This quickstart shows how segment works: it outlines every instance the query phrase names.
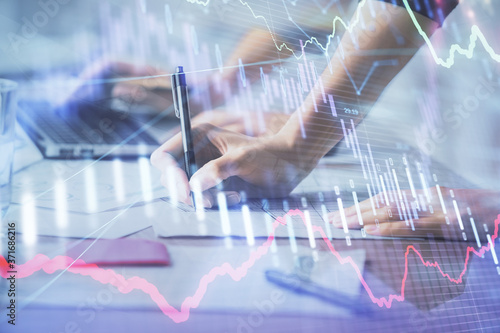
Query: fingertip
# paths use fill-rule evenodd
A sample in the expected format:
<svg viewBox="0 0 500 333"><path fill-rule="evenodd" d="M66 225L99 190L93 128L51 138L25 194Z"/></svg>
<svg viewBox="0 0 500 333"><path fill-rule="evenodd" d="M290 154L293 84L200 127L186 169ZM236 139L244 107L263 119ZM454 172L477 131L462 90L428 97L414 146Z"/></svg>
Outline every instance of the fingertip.
<svg viewBox="0 0 500 333"><path fill-rule="evenodd" d="M191 205L193 204L191 198L191 192L189 188L182 180L178 179L177 179L175 187L179 190L180 194L180 197L183 198L183 201Z"/></svg>
<svg viewBox="0 0 500 333"><path fill-rule="evenodd" d="M333 220L332 222L331 220L331 224L335 227L338 228L342 228L343 226L341 221L339 220Z"/></svg>
<svg viewBox="0 0 500 333"><path fill-rule="evenodd" d="M191 195L191 193L188 193L185 198L183 202L186 204L194 207L194 203L193 199Z"/></svg>
<svg viewBox="0 0 500 333"><path fill-rule="evenodd" d="M111 93L113 97L120 97L124 95L129 95L132 91L130 85L126 84L116 84L113 88Z"/></svg>
<svg viewBox="0 0 500 333"><path fill-rule="evenodd" d="M210 199L206 196L203 196L203 204L204 208L208 208L206 209L212 208L213 204Z"/></svg>
<svg viewBox="0 0 500 333"><path fill-rule="evenodd" d="M327 213L327 218L330 223L332 223L335 218L336 214L336 212L331 212Z"/></svg>
<svg viewBox="0 0 500 333"><path fill-rule="evenodd" d="M347 216L346 218L347 224L349 228L359 229L363 226L360 223L359 219L357 215L353 215L351 216Z"/></svg>
<svg viewBox="0 0 500 333"><path fill-rule="evenodd" d="M364 229L367 234L381 236L383 235L383 233L380 227L375 225L367 225L363 227L365 228Z"/></svg>
<svg viewBox="0 0 500 333"><path fill-rule="evenodd" d="M160 147L154 151L150 156L150 163L155 167L160 170L164 169L168 167L173 167L178 168L178 166L177 162L173 156L169 153L163 150L162 147Z"/></svg>
<svg viewBox="0 0 500 333"><path fill-rule="evenodd" d="M161 157L161 156L163 152L159 148L154 151L153 152L150 156L150 163L154 166L158 168L160 167Z"/></svg>
<svg viewBox="0 0 500 333"><path fill-rule="evenodd" d="M239 193L237 192L234 192L227 194L226 198L227 204L228 206L232 206L237 204L240 203L241 199L241 197Z"/></svg>
<svg viewBox="0 0 500 333"><path fill-rule="evenodd" d="M189 181L189 185L193 190L198 191L204 191L209 189L215 186L221 182L221 180L215 178L206 172L202 169L201 169L193 175Z"/></svg>
<svg viewBox="0 0 500 333"><path fill-rule="evenodd" d="M178 192L176 197L175 198L177 201L188 205L192 205L191 199L189 194L181 193Z"/></svg>
<svg viewBox="0 0 500 333"><path fill-rule="evenodd" d="M338 228L342 227L342 222L339 214L337 213L339 212L332 212L328 214L328 219L330 223L334 226Z"/></svg>

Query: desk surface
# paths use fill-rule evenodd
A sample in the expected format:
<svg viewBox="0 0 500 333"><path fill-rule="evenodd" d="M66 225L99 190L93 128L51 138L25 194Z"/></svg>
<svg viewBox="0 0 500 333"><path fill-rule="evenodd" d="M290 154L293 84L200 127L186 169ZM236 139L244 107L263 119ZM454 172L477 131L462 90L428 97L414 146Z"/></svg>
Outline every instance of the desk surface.
<svg viewBox="0 0 500 333"><path fill-rule="evenodd" d="M206 290L207 299L216 297L224 299L226 308L214 309L202 300L198 307L190 311L188 320L176 324L172 318L180 319L173 314L163 314L157 305L143 292L135 290L129 293L120 293L113 287L96 281L87 276L57 270L53 272L36 272L31 276L18 280L18 305L26 300L42 287L49 286L25 307L18 310L18 320L15 328L7 331L25 332L39 330L43 322L43 331L52 332L78 331L87 332L108 332L112 329L121 332L143 331L192 332L203 330L213 332L284 332L297 331L308 332L336 328L348 331L384 332L389 329L402 332L447 331L467 323L469 330L493 331L498 319L496 310L499 304L500 284L483 282L499 279L496 271L491 267L491 255L486 254L484 258L471 257L462 283L452 283L432 267L424 267L415 252L409 251L407 265L405 261L405 250L410 243L428 262L438 261L442 269L452 277L458 277L463 270L466 255L465 244L461 242L421 241L354 240L350 247L344 240L335 240L331 243L339 253L360 249L367 251L363 277L367 287L361 286L359 292L362 304L373 310L372 315L357 315L340 311L336 314L315 314L303 309L303 302L293 303L294 313L281 312L279 308L263 311L257 305L250 311L235 311L242 298L258 295L255 305L266 300L258 291L261 286L252 286L252 280L263 271L250 269L247 276L238 282L218 275ZM228 260L243 261L247 258L234 258L235 249L248 248L245 239L232 239L232 249L228 249L224 239L217 238L197 239L183 238L157 239L151 227L128 237L157 240L164 243L169 249L173 264L169 267L127 266L107 268L127 278L138 276L156 284L159 293L179 310L178 300L193 294L194 286L189 284L207 272L193 265L191 276L177 277L181 263L204 261L223 262ZM35 246L29 247L20 240L17 247L23 258L38 253L56 254L67 240L49 237L39 237ZM370 300L369 291L378 299L392 295L401 295L401 285L406 265L408 269L403 302L394 301L389 309L385 306L379 307ZM278 251L289 251L288 240L277 240ZM318 242L318 252L330 251L325 243ZM298 240L300 248L309 248L308 240ZM274 254L270 253L261 259L270 263ZM187 249L195 249L197 258L193 258ZM236 287L239 295L230 294ZM328 304L320 302L319 306L332 307ZM257 239L257 246L265 241ZM310 296L301 296L305 302ZM285 301L291 294L285 293Z"/></svg>
<svg viewBox="0 0 500 333"><path fill-rule="evenodd" d="M490 252L486 251L482 258L468 252L468 246L474 247L476 243L431 239L388 239L384 240L352 239L350 245L343 239L328 240L316 238L316 248L312 249L309 239L296 239L298 252L294 253L287 238L276 239L276 250L266 246L266 238L256 238L254 246L248 246L246 238L184 237L158 238L151 226L127 237L161 242L167 247L172 261L170 266L133 265L68 268L70 261L58 265L46 263L66 253L66 245L75 239L37 235L35 230L27 230L24 221L26 212L21 208L16 231L16 264L31 262L38 253L47 256L18 277L16 288L17 319L15 328L3 321L1 331L29 332L38 330L43 322L44 332L108 332L112 329L122 332L144 331L193 332L203 330L213 332L308 332L337 328L343 331L397 332L452 331L456 328L494 332L498 327L497 319L500 291L499 277ZM359 298L359 307L365 307L370 311L361 313L305 295L299 295L272 284L265 279L265 270L274 269L290 272L296 258L304 255L319 258L317 266L332 266L331 279L327 277L326 286L342 291L347 296ZM40 184L25 179L23 170L15 175L14 184L21 189L31 186L40 194L43 186L50 188L58 177L64 176L64 169L73 175L82 162L66 162L45 160L34 164L44 176ZM318 169L322 186L345 185L359 173L346 160L330 169L326 160ZM148 226L152 223L170 223L168 210L149 215L145 208L142 214L134 215L135 221L118 221L117 226L123 223ZM110 171L97 168L96 176L101 203L113 197L112 190L99 182L101 178L112 184ZM33 225L38 231L58 226L57 204L51 214L45 216ZM70 198L85 197L84 178L67 183ZM68 210L82 206L78 223L90 223L99 213L85 215L84 201L68 202ZM123 168L130 179L141 170L137 163L131 163ZM50 210L54 196L49 194L46 201L38 200L44 211ZM301 185L304 191L313 189L318 183L313 179ZM113 167L112 162L99 162L104 169ZM7 294L8 284L2 282L2 296ZM324 173L334 169L330 177Z"/></svg>

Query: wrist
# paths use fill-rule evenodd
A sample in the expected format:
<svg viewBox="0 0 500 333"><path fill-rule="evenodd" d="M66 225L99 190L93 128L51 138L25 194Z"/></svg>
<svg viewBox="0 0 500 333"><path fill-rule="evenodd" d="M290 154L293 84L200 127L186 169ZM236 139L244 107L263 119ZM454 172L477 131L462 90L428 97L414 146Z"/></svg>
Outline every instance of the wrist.
<svg viewBox="0 0 500 333"><path fill-rule="evenodd" d="M308 173L318 164L320 160L330 149L323 149L323 146L317 142L312 142L312 140L305 139L299 134L298 136L287 130L286 126L276 134L268 138L268 142L275 154L292 163L304 171Z"/></svg>
<svg viewBox="0 0 500 333"><path fill-rule="evenodd" d="M272 139L289 152L306 160L312 161L316 163L340 141L343 135L339 121L330 119L319 122L298 120L292 118L297 117L299 109Z"/></svg>

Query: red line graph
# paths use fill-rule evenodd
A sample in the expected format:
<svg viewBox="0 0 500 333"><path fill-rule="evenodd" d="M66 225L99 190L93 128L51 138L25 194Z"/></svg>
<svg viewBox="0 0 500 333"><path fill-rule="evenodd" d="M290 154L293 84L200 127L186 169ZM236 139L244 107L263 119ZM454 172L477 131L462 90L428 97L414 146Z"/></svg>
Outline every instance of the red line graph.
<svg viewBox="0 0 500 333"><path fill-rule="evenodd" d="M155 285L140 277L133 277L128 279L110 269L103 269L94 264L87 264L82 260L78 259L78 265L70 266L74 259L66 256L57 256L51 259L40 253L24 264L15 266L17 273L15 278L26 278L41 270L49 274L68 268L67 272L89 277L103 284L110 284L116 287L121 293L126 294L134 290L139 290L147 294L163 313L177 323L189 320L190 310L198 307L206 292L209 285L219 276L229 275L234 281L238 281L246 276L249 269L263 256L267 253L273 241L276 228L281 225L286 225L286 216L299 216L305 225L306 221L304 214L299 209L289 211L286 215L276 219L273 225L272 232L265 242L250 254L250 258L236 268L232 267L229 263L225 263L212 269L201 278L195 294L187 297L183 302L180 310L170 305ZM438 262L425 261L419 251L412 245L408 246L405 255L405 270L401 285L401 293L378 298L374 294L363 277L358 267L350 256L343 258L334 248L321 227L313 226L313 232L319 232L331 252L341 264L350 264L357 274L360 281L373 303L381 307L391 308L394 299L399 302L404 301L405 286L408 274L408 256L413 250L424 266L437 268L443 277L456 284L462 283L462 277L466 273L471 252L480 258L485 252L490 250L490 243L477 250L468 246L463 270L457 278L453 278L442 270ZM0 275L4 278L9 277L9 266L5 258L0 255ZM492 245L498 236L500 220L499 214L495 223L494 233L491 238Z"/></svg>

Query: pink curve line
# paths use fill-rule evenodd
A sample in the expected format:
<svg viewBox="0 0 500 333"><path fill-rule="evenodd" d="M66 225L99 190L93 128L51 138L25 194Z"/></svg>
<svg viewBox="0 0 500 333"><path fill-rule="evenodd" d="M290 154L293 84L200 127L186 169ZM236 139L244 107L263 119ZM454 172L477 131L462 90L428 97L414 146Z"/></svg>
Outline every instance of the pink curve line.
<svg viewBox="0 0 500 333"><path fill-rule="evenodd" d="M67 271L72 273L90 277L104 284L110 284L117 287L119 291L125 294L137 289L149 295L153 302L157 304L161 311L176 323L180 323L189 320L190 309L198 307L207 290L208 285L214 281L217 276L229 275L234 281L238 281L244 277L257 260L266 254L274 238L274 233L279 224L286 225L286 216L300 216L305 225L306 221L304 213L297 209L290 211L282 217L278 217L273 224L272 232L264 243L251 253L249 259L236 269L227 262L212 269L200 279L198 288L193 296L189 296L183 301L180 311L170 305L159 291L155 285L140 277L134 277L127 279L110 269L103 269L94 264L87 264L82 260L77 260L79 265L69 267ZM463 270L456 279L443 271L437 262L425 261L422 256L413 245L409 245L405 253L405 270L401 286L401 294L378 298L374 296L370 288L364 279L359 268L350 256L344 258L337 252L329 241L323 229L318 226L312 226L314 231L319 232L333 255L338 259L341 264L350 264L357 274L359 279L373 302L381 307L391 308L393 300L404 302L404 294L408 271L408 256L411 250L416 253L424 266L437 268L443 277L447 277L450 282L458 284L462 282L462 277L466 273L471 252L480 257L486 252L490 250L490 243L476 251L473 247L468 247ZM41 270L51 275L56 271L65 269L75 260L66 256L57 256L51 259L43 254L39 254L24 264L15 266L16 278L23 278L28 277ZM4 257L0 255L0 277L9 278L9 265ZM500 215L498 215L495 224L494 235L490 238L493 245L498 235L500 220Z"/></svg>

